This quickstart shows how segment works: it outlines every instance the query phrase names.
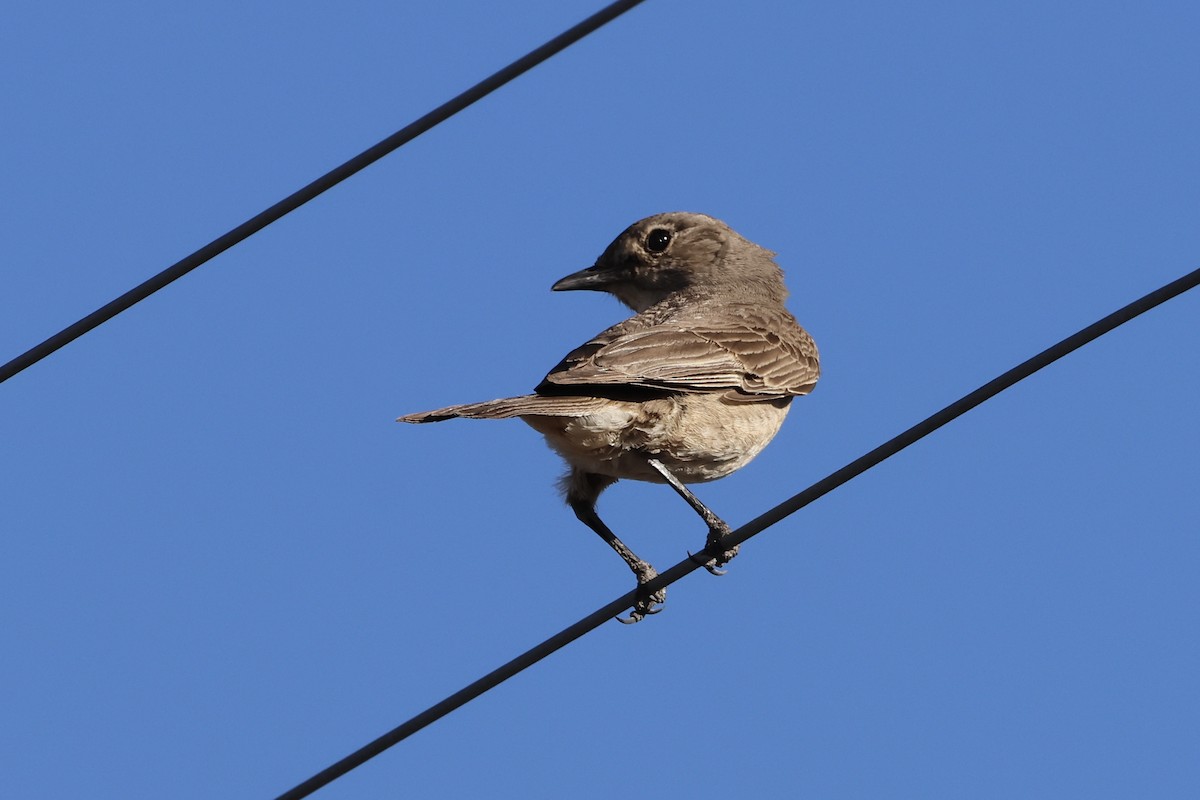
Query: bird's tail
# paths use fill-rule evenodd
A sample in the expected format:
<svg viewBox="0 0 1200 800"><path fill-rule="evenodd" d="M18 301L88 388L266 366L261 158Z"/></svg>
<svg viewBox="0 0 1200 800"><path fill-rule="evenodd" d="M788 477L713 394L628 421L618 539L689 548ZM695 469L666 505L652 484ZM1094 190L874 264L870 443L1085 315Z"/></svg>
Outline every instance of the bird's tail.
<svg viewBox="0 0 1200 800"><path fill-rule="evenodd" d="M456 405L434 410L401 416L396 421L411 423L435 422L455 418L488 419L501 419L526 416L580 416L597 412L609 402L603 398L579 396L556 396L526 395L476 403Z"/></svg>

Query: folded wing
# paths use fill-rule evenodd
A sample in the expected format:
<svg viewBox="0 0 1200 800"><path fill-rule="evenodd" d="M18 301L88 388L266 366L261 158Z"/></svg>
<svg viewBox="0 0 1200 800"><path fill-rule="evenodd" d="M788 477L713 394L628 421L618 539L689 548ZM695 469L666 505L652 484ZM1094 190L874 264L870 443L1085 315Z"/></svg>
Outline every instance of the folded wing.
<svg viewBox="0 0 1200 800"><path fill-rule="evenodd" d="M811 391L819 376L819 359L814 341L785 310L762 312L752 306L726 310L716 322L711 317L702 324L689 324L689 320L670 320L637 330L626 323L613 327L567 355L535 390L542 394L582 391L582 387L623 385L689 392L723 392L729 400L755 401L803 395Z"/></svg>

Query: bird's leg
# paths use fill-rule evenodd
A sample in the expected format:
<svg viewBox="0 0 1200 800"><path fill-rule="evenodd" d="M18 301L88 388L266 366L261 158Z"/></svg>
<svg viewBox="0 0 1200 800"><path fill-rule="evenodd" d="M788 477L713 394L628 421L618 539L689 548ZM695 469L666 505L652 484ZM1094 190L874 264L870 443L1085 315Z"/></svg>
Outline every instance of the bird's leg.
<svg viewBox="0 0 1200 800"><path fill-rule="evenodd" d="M639 622L646 616L661 611L657 606L665 601L666 589L662 588L652 593L640 591L645 584L657 576L657 571L647 562L641 559L617 537L599 517L592 503L573 500L569 498L568 502L579 519L594 531L619 554L636 576L640 593L629 618L616 617L619 621L629 624Z"/></svg>
<svg viewBox="0 0 1200 800"><path fill-rule="evenodd" d="M707 507L660 461L654 458L648 458L647 462L701 517L709 529L705 550L718 555L703 565L711 573L718 576L725 574L725 570L719 569L737 555L739 548L737 544L727 549L722 542L731 532L730 526Z"/></svg>

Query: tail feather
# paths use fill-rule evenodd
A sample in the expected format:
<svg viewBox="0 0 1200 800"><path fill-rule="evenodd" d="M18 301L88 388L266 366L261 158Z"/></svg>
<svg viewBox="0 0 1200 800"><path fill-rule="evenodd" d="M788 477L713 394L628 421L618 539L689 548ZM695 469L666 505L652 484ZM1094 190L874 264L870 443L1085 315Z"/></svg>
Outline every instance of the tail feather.
<svg viewBox="0 0 1200 800"><path fill-rule="evenodd" d="M488 419L501 419L525 416L579 416L597 412L610 401L596 397L524 395L518 397L504 398L484 402L456 405L434 410L401 416L396 421L411 423L435 422L455 418Z"/></svg>

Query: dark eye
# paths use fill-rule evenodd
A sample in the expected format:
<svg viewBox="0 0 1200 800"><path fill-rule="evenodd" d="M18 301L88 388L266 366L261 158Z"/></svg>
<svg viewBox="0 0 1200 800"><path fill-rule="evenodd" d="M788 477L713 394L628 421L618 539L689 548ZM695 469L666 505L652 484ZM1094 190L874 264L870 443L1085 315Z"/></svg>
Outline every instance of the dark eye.
<svg viewBox="0 0 1200 800"><path fill-rule="evenodd" d="M659 228L651 231L648 235L646 241L647 250L652 253L661 253L666 250L671 240L671 233L664 229Z"/></svg>

